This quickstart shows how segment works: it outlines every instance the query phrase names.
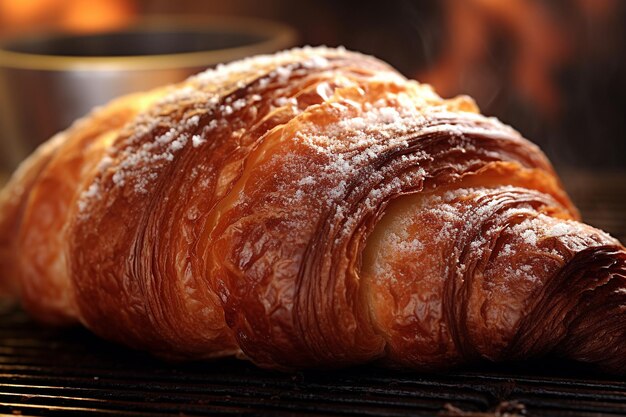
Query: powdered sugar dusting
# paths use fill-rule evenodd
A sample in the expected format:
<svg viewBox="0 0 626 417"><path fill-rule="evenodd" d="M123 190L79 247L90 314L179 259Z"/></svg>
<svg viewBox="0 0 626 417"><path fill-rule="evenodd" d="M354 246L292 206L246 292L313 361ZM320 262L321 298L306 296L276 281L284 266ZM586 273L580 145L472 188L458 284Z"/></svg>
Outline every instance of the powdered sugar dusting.
<svg viewBox="0 0 626 417"><path fill-rule="evenodd" d="M417 84L407 83L407 88L397 92L381 86L378 99L372 99L371 94L364 100L365 92L360 86L347 84L330 95L323 93L327 103L313 111L324 115L324 123L317 123L315 117L311 116L312 123L300 123L292 140L307 147L322 157L325 162L315 177L308 175L297 181L297 188L292 192L288 186L285 190L279 190L279 194L296 212L305 198L313 195L326 208L333 212L333 223L341 224L334 241L338 244L352 233L361 216L376 209L384 199L399 192L409 184L419 184L428 173L419 165L432 158L426 152L415 150L403 154L402 150L408 148L407 136L416 134L425 135L443 132L461 137L466 133L494 132L484 124L484 118L476 117L481 123L461 127L454 123L432 123L433 120L453 120L457 114L448 110L447 103L431 92L424 95L424 88ZM369 181L363 189L355 180L384 156L391 153L398 154L377 171L367 173ZM291 163L297 156L288 158L281 154L279 158L285 172L291 173L308 171L298 163ZM356 208L356 212L350 212L343 206L351 195L359 195L364 192L363 204ZM399 177L389 176L400 166L404 167ZM287 105L287 100L278 100L278 104ZM310 210L310 206L302 206L302 210ZM333 115L332 120L328 120L328 115Z"/></svg>
<svg viewBox="0 0 626 417"><path fill-rule="evenodd" d="M193 135L192 138L192 144L195 149L207 141L205 140L207 139L202 138L202 136L198 135Z"/></svg>
<svg viewBox="0 0 626 417"><path fill-rule="evenodd" d="M345 50L321 47L304 47L284 51L271 55L260 55L233 62L229 64L219 64L213 69L207 70L193 77L192 81L202 84L218 84L228 82L235 74L239 75L244 73L257 74L262 70L267 68L276 67L267 77L277 76L284 81L290 76L292 70L299 66L309 69L317 68L315 69L323 68L329 65L329 60L324 56L340 56L346 53Z"/></svg>
<svg viewBox="0 0 626 417"><path fill-rule="evenodd" d="M99 184L97 183L92 183L86 191L84 191L79 200L78 205L81 212L85 210L85 204L86 206L85 200L98 196L99 192Z"/></svg>
<svg viewBox="0 0 626 417"><path fill-rule="evenodd" d="M536 195L539 200L548 198L539 192L511 186L498 186L494 188L460 188L421 197L410 213L403 213L403 217L395 217L380 246L385 249L377 256L372 269L375 281L379 285L396 280L401 259L416 259L422 251L427 251L431 257L441 256L446 261L433 271L426 265L423 274L436 274L441 280L452 271L460 277L485 270L485 275L480 275L485 281L484 285L492 291L499 287L504 292L512 279L519 286L524 282L533 285L550 276L550 265L554 268L555 262L564 264L568 253L574 253L588 247L605 243L612 240L607 234L576 221L557 219L546 215L524 202L525 196ZM495 241L502 244L495 257L491 259ZM557 250L554 242L555 238L567 251ZM509 224L509 219L523 219L516 223ZM423 279L431 280L437 278L424 275ZM509 198L510 204L502 205ZM427 231L422 234L422 228Z"/></svg>
<svg viewBox="0 0 626 417"><path fill-rule="evenodd" d="M224 87L234 82L237 87L241 87L264 72L267 80L275 78L284 83L297 68L322 69L329 66L328 56L343 56L346 51L321 47L317 48L304 47L272 55L256 56L211 69L192 77L183 85L174 89L156 102L150 110L137 116L134 122L125 128L121 136L128 135L125 140L126 148L116 155L107 155L97 170L102 173L110 169L116 170L111 177L114 185L118 187L126 187L130 181L135 192L141 194L148 192L149 184L156 180L164 167L175 160L177 154L184 150L190 142L194 149L206 142L207 135L213 130L228 126L224 118L244 110L249 104L262 99L261 95L255 93L245 97L236 98L228 97L220 105L220 98ZM98 198L98 192L82 192L79 201L79 211L83 213L90 199ZM205 126L200 126L201 115L209 112L216 109L217 117L207 121ZM152 140L147 140L157 129L167 125L169 129ZM191 114L180 119L180 111L186 108ZM269 83L260 81L261 88ZM100 181L98 176L95 181Z"/></svg>

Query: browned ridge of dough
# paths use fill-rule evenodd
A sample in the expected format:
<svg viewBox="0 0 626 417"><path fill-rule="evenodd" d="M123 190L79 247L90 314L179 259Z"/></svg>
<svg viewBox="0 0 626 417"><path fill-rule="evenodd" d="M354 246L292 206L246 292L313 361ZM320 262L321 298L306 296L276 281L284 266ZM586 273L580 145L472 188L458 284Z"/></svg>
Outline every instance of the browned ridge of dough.
<svg viewBox="0 0 626 417"><path fill-rule="evenodd" d="M24 162L0 195L0 263L3 273L2 290L14 292L33 316L52 325L79 322L104 338L169 358L198 359L236 355L268 368L340 367L377 360L389 366L431 370L484 359L499 361L553 354L597 364L613 372L626 373L626 249L608 234L583 224L541 149L493 118L483 117L469 97L442 100L429 86L410 81L378 59L340 49L304 48L243 60L201 73L177 85L124 97L93 112L53 138Z"/></svg>

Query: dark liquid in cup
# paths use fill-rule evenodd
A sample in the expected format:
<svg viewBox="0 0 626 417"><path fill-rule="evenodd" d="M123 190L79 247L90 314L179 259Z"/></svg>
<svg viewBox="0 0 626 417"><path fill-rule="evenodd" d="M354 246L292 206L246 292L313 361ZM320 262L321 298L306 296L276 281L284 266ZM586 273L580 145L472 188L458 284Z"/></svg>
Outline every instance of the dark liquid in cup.
<svg viewBox="0 0 626 417"><path fill-rule="evenodd" d="M239 47L255 44L266 40L257 35L213 30L200 31L196 30L151 30L149 31L124 31L80 36L60 35L51 37L23 39L18 42L12 42L4 47L10 51L33 54L64 56L92 57L137 56L199 52L221 49Z"/></svg>

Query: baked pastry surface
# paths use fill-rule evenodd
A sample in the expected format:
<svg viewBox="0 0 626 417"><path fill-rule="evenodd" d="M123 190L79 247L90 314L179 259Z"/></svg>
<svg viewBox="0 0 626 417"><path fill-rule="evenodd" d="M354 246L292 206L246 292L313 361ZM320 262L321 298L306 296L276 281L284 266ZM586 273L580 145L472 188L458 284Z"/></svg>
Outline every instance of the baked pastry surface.
<svg viewBox="0 0 626 417"><path fill-rule="evenodd" d="M302 48L219 66L173 86L121 98L93 112L47 142L22 164L0 195L0 262L4 288L19 295L25 308L37 319L54 324L79 322L104 338L167 357L198 359L237 355L269 368L339 367L381 359L386 365L422 369L438 369L480 359L499 360L521 359L551 353L598 364L615 372L626 372L626 250L616 239L583 223L542 151L511 128L481 115L471 98L441 99L429 86L410 81L378 59L340 49Z"/></svg>

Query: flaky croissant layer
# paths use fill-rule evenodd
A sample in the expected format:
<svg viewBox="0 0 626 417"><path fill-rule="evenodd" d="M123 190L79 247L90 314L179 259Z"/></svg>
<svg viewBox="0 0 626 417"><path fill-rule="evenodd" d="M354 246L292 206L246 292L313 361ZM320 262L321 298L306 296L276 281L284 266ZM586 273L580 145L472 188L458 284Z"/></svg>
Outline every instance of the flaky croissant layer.
<svg viewBox="0 0 626 417"><path fill-rule="evenodd" d="M0 262L4 288L19 295L26 310L41 321L58 324L80 322L102 337L167 357L200 359L236 355L268 368L338 367L380 359L388 365L420 369L437 369L484 358L495 361L524 358L552 353L597 364L616 372L626 373L626 251L620 243L603 232L582 223L543 152L512 129L480 114L470 98L441 99L429 86L410 81L378 59L338 49L306 48L247 59L206 71L177 85L121 98L93 112L47 142L22 164L0 196Z"/></svg>

